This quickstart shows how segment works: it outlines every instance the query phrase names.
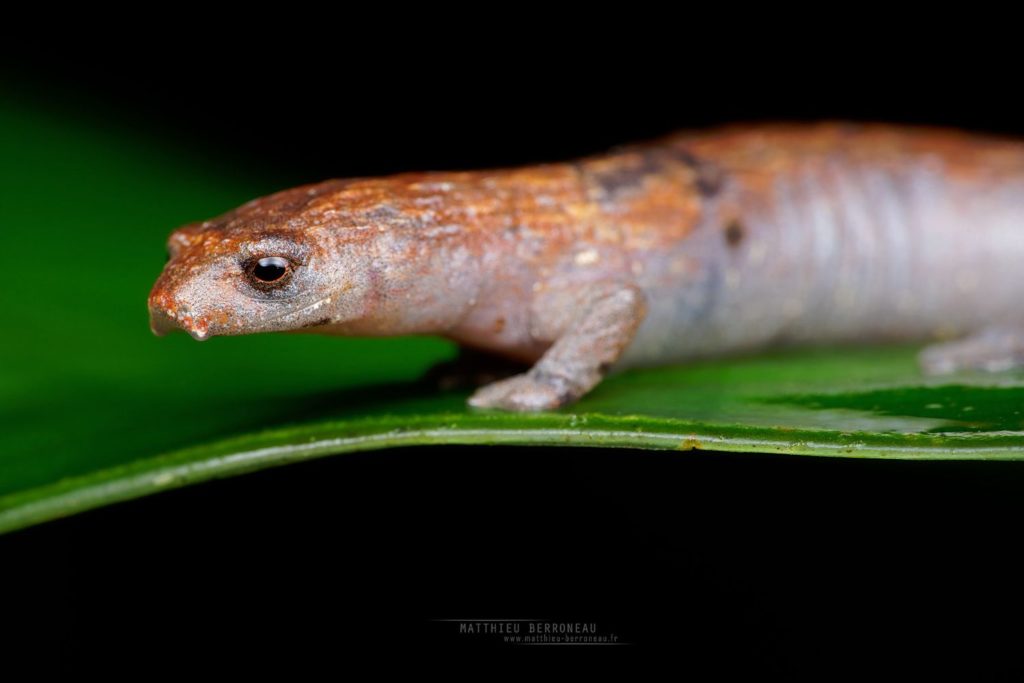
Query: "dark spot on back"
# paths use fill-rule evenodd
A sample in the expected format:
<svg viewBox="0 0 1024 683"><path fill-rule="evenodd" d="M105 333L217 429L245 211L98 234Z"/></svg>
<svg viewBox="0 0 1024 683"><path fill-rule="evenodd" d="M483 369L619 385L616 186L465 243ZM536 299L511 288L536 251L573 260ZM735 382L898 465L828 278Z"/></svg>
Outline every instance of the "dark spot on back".
<svg viewBox="0 0 1024 683"><path fill-rule="evenodd" d="M664 168L666 159L663 151L658 149L642 150L637 161L628 163L619 163L614 168L592 174L594 180L606 196L617 197L642 187L647 177L661 172Z"/></svg>
<svg viewBox="0 0 1024 683"><path fill-rule="evenodd" d="M735 248L742 242L745 236L746 232L742 224L736 220L732 220L725 226L724 231L725 240L729 247Z"/></svg>
<svg viewBox="0 0 1024 683"><path fill-rule="evenodd" d="M703 197L710 198L720 193L724 185L725 177L723 171L715 164L699 157L684 148L657 146L633 151L633 157L627 162L619 163L612 168L592 174L594 181L606 196L614 198L641 188L648 177L662 173L681 164L689 168L693 172L696 191Z"/></svg>
<svg viewBox="0 0 1024 683"><path fill-rule="evenodd" d="M724 185L725 178L722 169L712 162L699 157L688 150L681 148L671 148L671 152L674 157L692 169L695 176L695 186L698 192L705 198L711 198L720 193Z"/></svg>

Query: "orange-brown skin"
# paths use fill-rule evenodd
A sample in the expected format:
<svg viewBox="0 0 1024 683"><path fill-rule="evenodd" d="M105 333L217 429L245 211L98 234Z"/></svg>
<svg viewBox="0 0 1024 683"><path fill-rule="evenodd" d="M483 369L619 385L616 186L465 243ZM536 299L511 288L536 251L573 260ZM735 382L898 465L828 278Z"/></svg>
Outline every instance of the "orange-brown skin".
<svg viewBox="0 0 1024 683"><path fill-rule="evenodd" d="M985 331L980 336L925 353L925 368L938 371L970 366L1005 367L1023 357L1016 333L1003 333L994 347L990 327L1024 324L1018 296L1024 285L1017 266L1024 253L1024 147L1014 142L950 131L846 124L737 127L671 137L572 162L493 171L413 173L382 178L329 181L265 196L213 220L182 227L169 238L171 258L148 299L154 331L183 328L198 338L269 331L299 331L351 335L441 334L468 346L536 364L527 373L483 387L469 401L476 406L523 410L550 409L571 402L594 387L609 369L756 349L773 344L947 337ZM264 257L283 257L290 265L281 280L265 284L254 275L254 263Z"/></svg>

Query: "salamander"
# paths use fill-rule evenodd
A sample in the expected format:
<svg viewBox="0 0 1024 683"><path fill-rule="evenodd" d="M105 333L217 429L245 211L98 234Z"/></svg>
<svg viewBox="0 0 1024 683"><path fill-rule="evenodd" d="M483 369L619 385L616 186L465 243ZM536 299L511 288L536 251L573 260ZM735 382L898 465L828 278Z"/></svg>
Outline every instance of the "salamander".
<svg viewBox="0 0 1024 683"><path fill-rule="evenodd" d="M679 133L571 161L493 170L402 173L386 177L327 180L259 198L216 218L179 227L168 240L170 258L148 297L152 329L158 335L179 327L201 341L212 336L286 331L344 335L441 335L463 346L530 364L527 371L478 388L468 400L476 408L548 410L569 404L593 389L608 372L795 345L931 341L919 357L925 373L942 373L971 368L1000 370L1024 364L1024 142L948 129L837 122L813 124L758 124Z"/></svg>

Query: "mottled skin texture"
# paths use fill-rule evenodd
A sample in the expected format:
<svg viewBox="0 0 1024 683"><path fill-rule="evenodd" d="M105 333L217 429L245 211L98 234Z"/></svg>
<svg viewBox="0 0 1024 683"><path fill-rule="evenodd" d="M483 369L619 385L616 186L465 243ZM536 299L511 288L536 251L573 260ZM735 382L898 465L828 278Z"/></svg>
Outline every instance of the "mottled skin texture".
<svg viewBox="0 0 1024 683"><path fill-rule="evenodd" d="M942 372L971 367L1002 369L1024 361L1024 266L1024 147L1022 143L944 130L830 123L813 125L764 125L680 134L573 162L492 171L413 173L381 178L326 181L257 199L221 217L175 230L169 241L171 259L151 292L149 303L154 332L181 327L197 338L271 331L298 331L347 335L438 334L470 347L534 364L528 372L481 387L469 400L473 406L519 410L551 409L579 399L613 369L749 351L776 345L963 338L931 346L921 356L925 371ZM267 256L284 257L290 265L280 281L259 282L252 265Z"/></svg>

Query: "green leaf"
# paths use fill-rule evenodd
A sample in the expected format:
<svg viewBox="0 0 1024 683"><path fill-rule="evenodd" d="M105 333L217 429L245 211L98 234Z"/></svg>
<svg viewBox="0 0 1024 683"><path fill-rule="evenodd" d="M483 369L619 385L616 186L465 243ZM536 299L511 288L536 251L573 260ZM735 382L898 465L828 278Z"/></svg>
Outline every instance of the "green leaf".
<svg viewBox="0 0 1024 683"><path fill-rule="evenodd" d="M909 348L818 350L631 372L612 377L574 408L550 414L520 415L466 410L464 393L436 391L414 382L430 365L453 356L454 347L437 339L336 339L299 335L273 335L216 339L200 344L181 334L158 340L148 332L145 295L163 265L165 235L180 223L215 215L248 199L296 182L288 178L257 178L125 132L62 120L3 97L0 109L0 223L3 227L4 321L0 374L0 531L10 530L114 502L209 479L330 454L417 444L549 444L685 450L692 449L897 458L1024 458L1024 374L1012 373L923 380Z"/></svg>

